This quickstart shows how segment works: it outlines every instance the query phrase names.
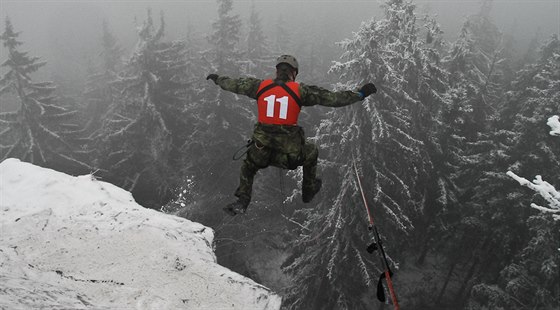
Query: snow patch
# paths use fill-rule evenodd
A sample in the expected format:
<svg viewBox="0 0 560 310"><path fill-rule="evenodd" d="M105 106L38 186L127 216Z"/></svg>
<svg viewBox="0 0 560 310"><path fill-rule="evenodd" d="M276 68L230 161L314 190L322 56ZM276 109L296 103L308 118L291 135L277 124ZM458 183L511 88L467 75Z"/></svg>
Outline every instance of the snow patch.
<svg viewBox="0 0 560 310"><path fill-rule="evenodd" d="M15 309L39 308L104 309L280 309L281 298L266 288L217 264L212 245L214 234L210 228L188 220L141 207L134 200L131 194L111 184L99 181L90 175L74 177L13 159L8 159L0 163L0 308Z"/></svg>
<svg viewBox="0 0 560 310"><path fill-rule="evenodd" d="M509 170L506 174L521 184L519 185L525 186L531 189L537 193L547 201L549 205L548 207L543 207L533 203L530 206L542 212L551 213L555 220L560 220L560 193L555 189L553 185L543 180L541 176L538 174L532 182L522 177L520 177Z"/></svg>
<svg viewBox="0 0 560 310"><path fill-rule="evenodd" d="M547 124L550 128L551 126L551 132L550 130L549 134L555 136L560 136L560 123L559 119L560 117L558 115L554 115L548 119Z"/></svg>

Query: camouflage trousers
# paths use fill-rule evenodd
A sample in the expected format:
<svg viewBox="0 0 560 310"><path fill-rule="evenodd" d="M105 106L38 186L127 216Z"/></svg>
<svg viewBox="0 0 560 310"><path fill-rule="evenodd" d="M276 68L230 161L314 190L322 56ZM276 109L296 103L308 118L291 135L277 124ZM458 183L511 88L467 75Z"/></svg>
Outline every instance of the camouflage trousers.
<svg viewBox="0 0 560 310"><path fill-rule="evenodd" d="M312 186L315 181L317 169L318 155L318 150L316 145L305 140L303 129L298 126L274 125L261 124L257 123L252 138L253 143L249 147L247 154L241 168L239 186L235 192L235 196L250 201L251 197L254 178L258 170L271 166L292 170L303 165L303 176L302 187Z"/></svg>

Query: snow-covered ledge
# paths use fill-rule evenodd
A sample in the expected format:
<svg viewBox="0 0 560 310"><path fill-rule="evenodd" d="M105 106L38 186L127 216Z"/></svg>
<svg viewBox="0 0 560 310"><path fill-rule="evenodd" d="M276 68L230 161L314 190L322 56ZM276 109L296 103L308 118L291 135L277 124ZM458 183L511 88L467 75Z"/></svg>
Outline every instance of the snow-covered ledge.
<svg viewBox="0 0 560 310"><path fill-rule="evenodd" d="M212 248L213 231L201 224L141 207L133 199L130 193L108 183L99 181L90 176L73 177L53 170L42 168L14 159L8 159L0 163L0 308L15 309L48 308L97 309L280 309L281 298L266 288L217 264Z"/></svg>

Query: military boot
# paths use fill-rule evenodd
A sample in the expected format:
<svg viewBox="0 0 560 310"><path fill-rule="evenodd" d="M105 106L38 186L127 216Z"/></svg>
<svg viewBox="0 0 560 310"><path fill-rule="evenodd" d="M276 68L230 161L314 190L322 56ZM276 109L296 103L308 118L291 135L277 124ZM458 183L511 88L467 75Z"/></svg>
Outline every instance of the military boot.
<svg viewBox="0 0 560 310"><path fill-rule="evenodd" d="M311 202L315 195L320 191L322 184L322 180L317 178L316 178L312 184L308 185L306 184L302 186L302 199L304 203L308 203Z"/></svg>
<svg viewBox="0 0 560 310"><path fill-rule="evenodd" d="M245 214L248 206L251 200L241 197L238 200L234 202L229 204L225 207L223 209L225 212L232 216L234 216L238 214Z"/></svg>

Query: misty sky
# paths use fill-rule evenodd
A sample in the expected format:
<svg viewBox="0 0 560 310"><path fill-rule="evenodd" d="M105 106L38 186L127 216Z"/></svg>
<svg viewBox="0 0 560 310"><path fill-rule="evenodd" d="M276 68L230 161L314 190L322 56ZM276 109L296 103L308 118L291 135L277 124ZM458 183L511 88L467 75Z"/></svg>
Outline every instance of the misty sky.
<svg viewBox="0 0 560 310"><path fill-rule="evenodd" d="M39 56L52 67L63 62L68 65L84 63L84 59L94 57L98 50L101 33L101 22L105 19L123 47L128 50L133 46L136 36L134 22L136 16L139 24L145 19L147 7L151 8L156 18L161 10L166 17L168 39L184 38L190 26L201 39L211 27L211 23L217 16L217 2L213 0L158 0L142 1L120 0L0 0L1 31L4 31L4 18L9 16L16 30L22 32L20 38L24 43L23 49L33 55ZM385 1L333 0L285 0L245 1L234 0L234 13L239 14L245 25L253 2L259 12L267 34L271 34L279 14L293 32L293 36L300 38L322 36L326 41L334 43L352 36L352 32L357 31L362 21L382 16L383 11L379 5ZM560 0L527 0L523 1L509 0L507 1L494 1L492 13L497 24L504 33L513 33L520 45L530 40L538 30L546 37L553 33L560 33ZM476 13L480 6L480 0L436 1L427 1L417 0L418 14L426 12L436 14L448 40L454 40L461 24L467 15ZM5 59L5 50L1 49L0 61Z"/></svg>

